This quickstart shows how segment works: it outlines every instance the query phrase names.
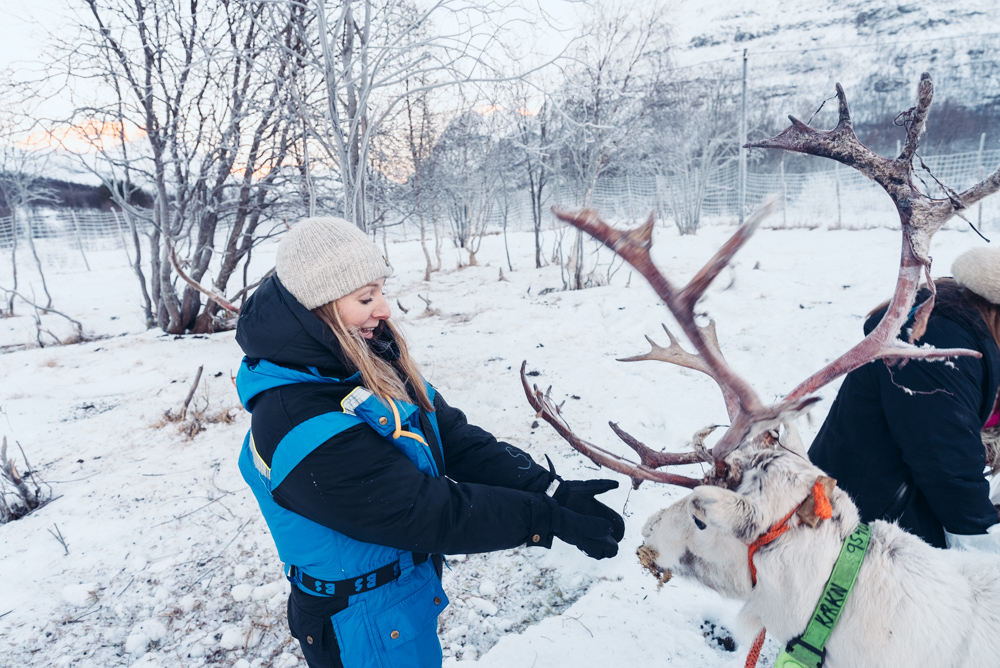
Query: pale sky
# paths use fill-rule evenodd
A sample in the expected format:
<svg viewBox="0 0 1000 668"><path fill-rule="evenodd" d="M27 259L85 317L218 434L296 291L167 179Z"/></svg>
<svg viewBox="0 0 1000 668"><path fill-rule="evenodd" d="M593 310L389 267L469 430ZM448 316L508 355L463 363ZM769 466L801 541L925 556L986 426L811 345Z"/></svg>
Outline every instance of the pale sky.
<svg viewBox="0 0 1000 668"><path fill-rule="evenodd" d="M36 62L41 57L45 35L45 26L55 30L66 15L71 4L70 0L0 0L0 67L4 68L15 64L19 61Z"/></svg>
<svg viewBox="0 0 1000 668"><path fill-rule="evenodd" d="M67 34L71 31L64 26L72 25L71 17L75 13L84 13L88 11L83 0L0 0L0 70L10 68L26 77L38 69L38 64L43 55L48 33ZM525 55L529 52L540 61L552 58L565 48L576 31L574 27L579 24L577 13L588 4L585 0L520 0L523 9L515 14L528 19L518 24L515 32L524 36L519 39ZM46 115L63 116L64 112L58 103L50 103L45 108ZM539 7L544 7L545 12L554 23L552 28L537 17L540 13ZM441 12L436 20L447 21L448 12ZM447 32L450 27L442 25L442 30ZM525 62L518 62L518 66L525 67Z"/></svg>

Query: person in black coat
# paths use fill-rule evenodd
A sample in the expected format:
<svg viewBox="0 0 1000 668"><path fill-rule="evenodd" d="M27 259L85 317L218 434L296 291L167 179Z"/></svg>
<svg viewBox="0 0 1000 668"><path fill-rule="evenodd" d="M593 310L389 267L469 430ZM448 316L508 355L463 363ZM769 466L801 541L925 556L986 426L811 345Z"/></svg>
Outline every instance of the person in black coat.
<svg viewBox="0 0 1000 668"><path fill-rule="evenodd" d="M808 453L811 461L831 475L853 497L864 521L889 520L937 547L957 547L997 551L998 513L990 499L990 485L983 472L989 464L981 430L996 423L1000 362L1000 249L976 248L961 255L952 266L954 278L936 280L937 298L924 335L916 344L929 344L939 348L965 348L980 352L982 357L961 356L944 362L911 360L899 365L876 360L849 373ZM872 313L865 325L865 333L872 331L886 311L884 306ZM918 296L918 303L929 295L925 288Z"/></svg>
<svg viewBox="0 0 1000 668"><path fill-rule="evenodd" d="M236 339L246 355L235 384L253 419L240 456L240 469L261 508L293 586L288 607L289 625L311 667L368 666L433 666L442 663L436 619L448 601L440 586L441 554L487 552L525 545L549 547L557 537L597 559L615 556L624 533L623 518L593 497L618 486L614 480L564 481L520 450L474 425L422 378L399 330L392 323L383 285L391 270L374 243L342 218L310 218L297 223L279 244L276 274L266 278L241 310Z"/></svg>

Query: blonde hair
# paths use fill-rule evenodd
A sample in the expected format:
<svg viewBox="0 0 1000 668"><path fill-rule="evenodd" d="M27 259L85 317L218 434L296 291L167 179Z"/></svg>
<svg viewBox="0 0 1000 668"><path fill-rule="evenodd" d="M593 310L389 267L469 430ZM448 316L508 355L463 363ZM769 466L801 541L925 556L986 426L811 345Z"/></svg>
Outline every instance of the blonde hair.
<svg viewBox="0 0 1000 668"><path fill-rule="evenodd" d="M361 374L363 385L385 403L392 399L416 403L425 410L433 412L434 408L427 393L423 379L416 364L410 355L403 334L387 319L379 325L387 327L394 337L399 350L399 356L394 365L374 353L366 340L356 330L352 330L344 324L335 301L313 308L312 313L328 326L335 335L348 362Z"/></svg>

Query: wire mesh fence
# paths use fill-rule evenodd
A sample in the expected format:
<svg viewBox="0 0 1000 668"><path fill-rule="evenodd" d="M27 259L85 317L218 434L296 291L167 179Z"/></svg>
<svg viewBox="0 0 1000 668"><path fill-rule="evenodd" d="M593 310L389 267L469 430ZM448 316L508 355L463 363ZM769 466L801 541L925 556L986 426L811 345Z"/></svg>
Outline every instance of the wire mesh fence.
<svg viewBox="0 0 1000 668"><path fill-rule="evenodd" d="M0 217L0 248L9 247L28 238L37 239L61 239L85 249L94 249L112 246L124 246L126 238L131 234L128 220L123 213L116 211L57 209L27 209L14 216Z"/></svg>
<svg viewBox="0 0 1000 668"><path fill-rule="evenodd" d="M856 170L835 163L827 170L803 173L786 173L783 169L770 173L749 172L746 177L745 214L750 212L771 194L779 194L782 204L781 210L766 224L773 227L825 227L835 229L898 226L898 218L893 205L882 189ZM670 191L678 187L669 176L662 175L606 177L597 182L590 204L606 217L643 218L654 208L660 217L669 222L680 217L682 212L673 210L674 202L692 200L678 197ZM980 181L1000 164L1000 149L925 157L916 161L916 180L924 192L934 198L947 198L945 188L960 192ZM700 204L700 215L704 222L732 222L740 217L740 194L738 165L733 162L719 169L706 180L705 195ZM971 222L985 229L1000 229L1000 199L990 198L962 214ZM555 187L550 195L551 203L572 207L579 204L580 196L573 188Z"/></svg>
<svg viewBox="0 0 1000 668"><path fill-rule="evenodd" d="M770 194L779 194L782 207L764 226L845 229L898 226L898 217L890 200L878 186L855 170L834 163L828 170L800 173L748 171L743 214L749 213ZM679 198L678 188L688 188L692 179L678 179L660 174L607 177L597 180L590 202L605 218L639 220L655 210L662 224L674 224L685 212L677 210L678 202L698 205L701 224L731 224L740 218L740 193L738 165L732 161L705 178L704 196L697 202L687 193ZM147 219L132 220L119 211L73 210L29 210L0 219L0 248L6 248L29 235L35 239L61 239L84 250L128 246L133 222L143 231L151 224ZM1000 164L1000 149L924 157L916 161L918 182L926 194L937 199L948 197L947 188L959 192L977 183ZM529 192L509 191L500 195L507 201L490 208L489 228L528 229L532 224ZM1000 198L990 198L962 213L966 219L982 230L1000 229ZM544 210L553 205L577 208L583 200L578 188L557 184L547 187ZM546 216L545 228L558 225L554 217ZM960 219L950 225L966 225Z"/></svg>

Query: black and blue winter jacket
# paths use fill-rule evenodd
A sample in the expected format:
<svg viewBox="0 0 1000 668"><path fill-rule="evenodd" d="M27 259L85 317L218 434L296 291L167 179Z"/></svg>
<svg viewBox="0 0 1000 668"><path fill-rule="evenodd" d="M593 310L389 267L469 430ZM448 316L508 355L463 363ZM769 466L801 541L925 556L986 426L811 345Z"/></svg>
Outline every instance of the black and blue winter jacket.
<svg viewBox="0 0 1000 668"><path fill-rule="evenodd" d="M556 504L544 494L551 475L517 447L498 441L486 431L468 423L463 413L435 393L434 402L437 430L430 427L428 414L418 410L414 421L419 424L435 463L434 473L421 470L397 445L367 424L358 424L332 435L304 456L271 492L274 502L281 507L360 542L425 553L466 553L492 551L526 544L550 545ZM245 354L245 363L237 382L243 404L252 412L252 432L257 455L269 467L278 445L300 425L328 412L341 410L341 401L361 383L348 367L331 330L294 299L274 275L265 280L242 308L236 337ZM285 379L275 378L275 367L286 370ZM273 365L268 373L261 371L261 359Z"/></svg>

